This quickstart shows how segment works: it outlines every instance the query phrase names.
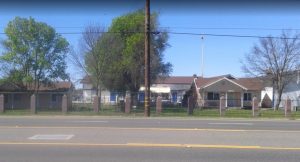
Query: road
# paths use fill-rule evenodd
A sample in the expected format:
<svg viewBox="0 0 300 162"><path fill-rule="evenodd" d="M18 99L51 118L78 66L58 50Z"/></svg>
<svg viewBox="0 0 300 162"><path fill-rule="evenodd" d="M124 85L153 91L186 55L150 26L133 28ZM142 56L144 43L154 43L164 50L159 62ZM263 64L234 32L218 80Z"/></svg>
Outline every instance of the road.
<svg viewBox="0 0 300 162"><path fill-rule="evenodd" d="M130 162L135 161L139 162L146 161L203 161L207 162L222 161L252 161L299 161L300 157L300 121L296 120L230 119L208 119L186 118L136 118L114 117L102 117L92 116L88 117L66 116L57 116L49 117L45 116L11 117L0 116L0 162L46 162L54 161L58 162L101 161L119 161Z"/></svg>

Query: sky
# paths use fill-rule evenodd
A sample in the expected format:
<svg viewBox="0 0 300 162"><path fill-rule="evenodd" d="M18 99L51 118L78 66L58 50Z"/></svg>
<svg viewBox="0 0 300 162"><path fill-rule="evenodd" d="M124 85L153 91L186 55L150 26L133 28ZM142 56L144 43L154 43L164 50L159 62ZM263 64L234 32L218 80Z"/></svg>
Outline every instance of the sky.
<svg viewBox="0 0 300 162"><path fill-rule="evenodd" d="M246 54L250 53L253 45L259 43L259 38L249 38L222 36L211 36L205 34L226 35L280 36L282 29L295 29L295 31L300 31L300 3L294 0L278 1L267 1L262 2L256 1L217 1L219 0L203 1L189 0L183 1L151 0L151 12L155 12L159 13L159 19L160 27L168 29L170 31L168 44L171 46L166 49L165 53L164 62L170 62L173 66L172 76L192 76L193 74L202 75L202 66L204 77L208 77L227 74L231 74L237 77L243 77L246 75L241 69L241 62ZM88 0L84 1L70 1L64 0L58 1L30 1L13 0L2 2L0 6L0 39L5 39L4 30L8 22L18 16L27 18L31 16L37 21L44 22L55 28L58 33L73 32L82 32L85 26L91 23L96 23L108 27L113 19L129 12L144 8L145 1L141 0L121 0L99 1ZM81 34L62 34L70 43L75 50L78 50L81 38ZM83 74L78 72L70 63L67 70L71 75L71 80L76 81L81 78ZM186 34L173 34L176 33L192 33L196 35ZM0 54L4 50L0 48ZM204 65L202 65L202 53ZM201 34L204 34L201 40Z"/></svg>

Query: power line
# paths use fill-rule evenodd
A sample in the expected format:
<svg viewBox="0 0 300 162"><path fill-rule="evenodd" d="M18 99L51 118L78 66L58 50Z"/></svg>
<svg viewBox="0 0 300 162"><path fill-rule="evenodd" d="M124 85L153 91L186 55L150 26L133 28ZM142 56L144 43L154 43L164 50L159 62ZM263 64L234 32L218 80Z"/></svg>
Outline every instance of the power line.
<svg viewBox="0 0 300 162"><path fill-rule="evenodd" d="M164 29L189 29L194 30L198 29L215 30L277 30L281 31L286 30L293 30L297 31L300 30L300 28L268 28L252 27L196 27L178 26L162 26L157 28ZM54 28L59 29L83 29L86 27L84 26L54 26ZM6 27L1 26L0 28L4 29ZM107 26L103 28L107 28L105 29L109 28Z"/></svg>
<svg viewBox="0 0 300 162"><path fill-rule="evenodd" d="M250 35L242 35L226 34L220 34L204 33L196 33L180 32L166 32L170 34L183 35L191 35L202 36L206 36L223 37L230 37L247 38L265 38L282 39L298 39L300 38L294 37L284 37L270 36L266 36Z"/></svg>
<svg viewBox="0 0 300 162"><path fill-rule="evenodd" d="M167 33L177 35L183 35L200 36L204 36L221 37L225 37L242 38L261 38L266 39L264 38L281 39L300 39L296 37L288 37L272 36L268 36L250 35L246 35L228 34L221 34L207 33L203 33L185 32L178 32L162 31L164 32L158 31L153 31L150 33L154 34ZM145 32L135 31L134 31L116 32L111 32L105 31L101 32L88 32L97 34L101 33L116 34L128 34L139 33L143 34ZM57 32L58 34L67 35L77 35L85 33L86 32ZM0 34L4 34L6 33L1 32Z"/></svg>
<svg viewBox="0 0 300 162"><path fill-rule="evenodd" d="M172 26L174 27L158 27L161 28L170 29L174 28L175 29L199 29L216 30L277 30L281 31L288 30L293 30L297 31L300 30L300 28L259 28L253 27L255 28L243 27L176 27Z"/></svg>

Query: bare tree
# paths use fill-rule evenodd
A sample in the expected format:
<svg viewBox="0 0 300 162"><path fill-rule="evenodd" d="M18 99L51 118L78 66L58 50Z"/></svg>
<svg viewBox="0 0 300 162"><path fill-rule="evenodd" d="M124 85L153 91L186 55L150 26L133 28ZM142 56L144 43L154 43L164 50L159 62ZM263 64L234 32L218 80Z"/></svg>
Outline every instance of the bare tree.
<svg viewBox="0 0 300 162"><path fill-rule="evenodd" d="M254 45L253 49L252 49L251 53L247 54L243 63L243 71L253 76L263 76L268 77L272 80L273 84L273 89L275 93L277 98L272 100L276 101L274 108L278 109L280 104L283 91L287 84L291 81L291 77L293 77L293 73L299 68L300 60L300 41L298 33L292 36L290 32L283 31L280 38L270 37L260 39L259 44Z"/></svg>
<svg viewBox="0 0 300 162"><path fill-rule="evenodd" d="M105 67L105 62L108 58L108 55L104 53L100 44L102 38L105 31L104 27L100 25L89 25L87 26L86 26L84 31L82 35L82 42L80 52L74 52L76 51L71 52L71 57L70 59L73 64L87 76L88 76L96 90L96 95L100 97L101 98L102 79L103 79Z"/></svg>

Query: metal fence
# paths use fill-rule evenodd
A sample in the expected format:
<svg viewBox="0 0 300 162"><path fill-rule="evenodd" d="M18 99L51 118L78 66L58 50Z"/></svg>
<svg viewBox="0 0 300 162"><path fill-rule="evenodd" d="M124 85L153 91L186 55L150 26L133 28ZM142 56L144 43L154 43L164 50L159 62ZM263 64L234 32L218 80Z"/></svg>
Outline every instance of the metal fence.
<svg viewBox="0 0 300 162"><path fill-rule="evenodd" d="M253 104L253 100L231 99L224 99L223 108L221 108L221 99L213 100L201 100L186 98L179 101L168 98L163 98L160 96L152 96L150 104L151 116L183 116L206 117L244 117L249 118L253 117L280 118L300 118L300 100L290 100L290 103L288 113L286 109L287 105L287 100L282 100L279 109L274 110L271 106L279 101L266 103L259 99L256 100L258 104L254 116ZM130 98L130 103L128 103L126 96L119 99L115 99L117 101L108 103L109 102L101 103L99 100L97 111L95 108L95 98L90 102L86 103L82 102L78 102L68 103L66 112L63 112L63 107L47 107L49 108L37 107L36 110L36 114L58 114L75 115L98 115L111 116L109 115L118 116L144 116L144 103L143 98L136 98L134 99ZM5 108L3 114L33 114L29 107L19 107L13 109Z"/></svg>

